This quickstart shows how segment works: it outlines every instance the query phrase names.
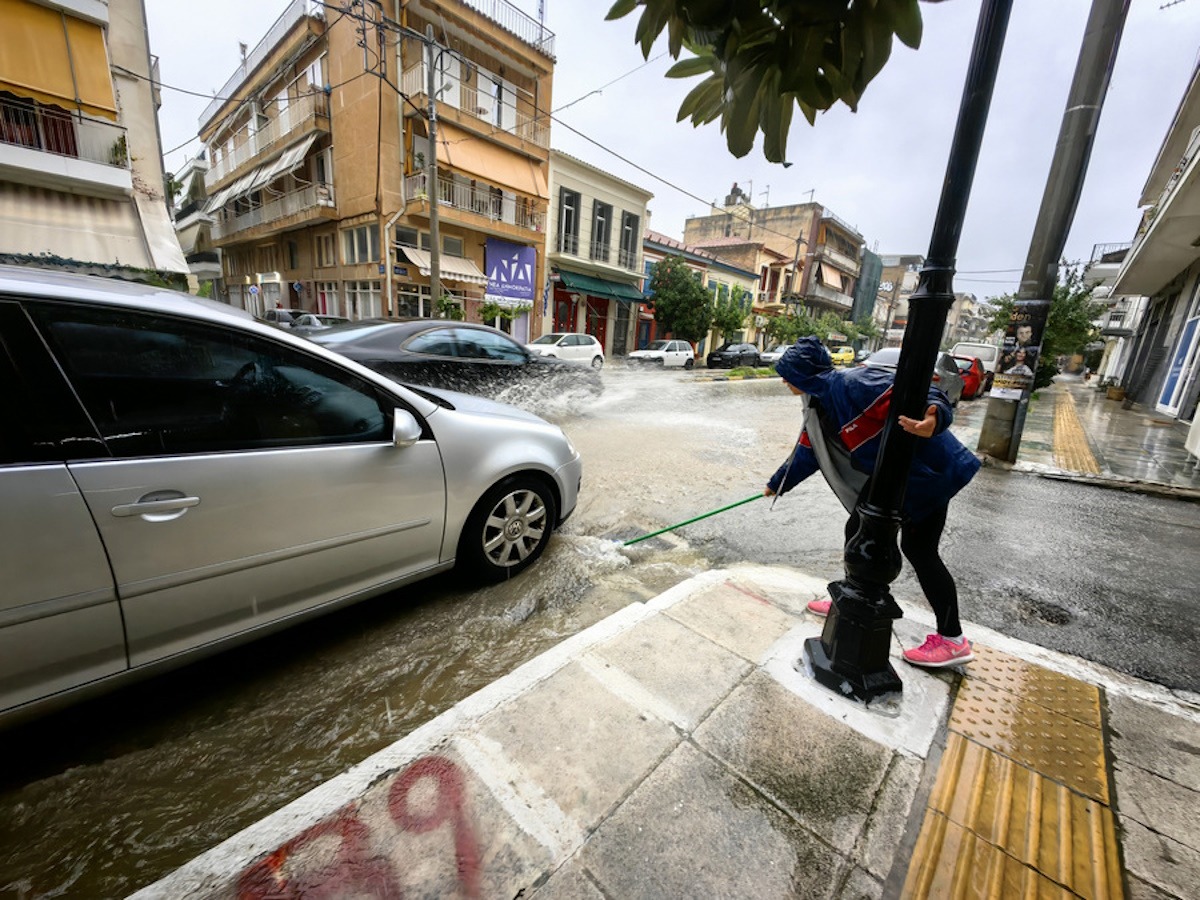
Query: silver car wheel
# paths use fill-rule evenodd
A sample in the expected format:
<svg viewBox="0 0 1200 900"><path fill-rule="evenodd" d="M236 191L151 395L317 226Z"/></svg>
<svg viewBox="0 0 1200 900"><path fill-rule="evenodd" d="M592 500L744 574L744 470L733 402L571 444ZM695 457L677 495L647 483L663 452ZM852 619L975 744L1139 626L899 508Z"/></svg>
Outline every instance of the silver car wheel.
<svg viewBox="0 0 1200 900"><path fill-rule="evenodd" d="M504 496L495 506L485 520L482 541L484 554L492 564L505 568L517 565L527 559L538 547L548 526L546 507L538 494L530 490L518 489Z"/></svg>

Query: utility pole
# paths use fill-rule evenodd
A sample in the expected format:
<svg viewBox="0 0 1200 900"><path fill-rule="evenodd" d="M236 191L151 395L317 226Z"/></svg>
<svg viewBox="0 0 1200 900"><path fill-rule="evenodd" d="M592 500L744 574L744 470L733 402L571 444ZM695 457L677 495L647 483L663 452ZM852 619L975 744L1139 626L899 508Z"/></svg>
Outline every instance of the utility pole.
<svg viewBox="0 0 1200 900"><path fill-rule="evenodd" d="M889 589L902 567L897 541L909 472L919 438L898 428L897 414L919 419L924 418L931 372L953 296L953 275L956 255L1013 0L983 0L927 259L910 302L910 319L897 368L890 411L866 495L857 506L861 526L844 548L845 579L828 585L832 605L820 638L807 639L804 651L817 681L836 693L864 701L902 690L902 683L889 662L893 620L903 616Z"/></svg>
<svg viewBox="0 0 1200 900"><path fill-rule="evenodd" d="M433 25L427 25L425 39L429 59L427 76L429 156L427 167L427 190L430 225L430 274L431 316L441 299L440 260L440 237L438 208L439 190L438 180L437 115L436 66L440 56L434 37Z"/></svg>
<svg viewBox="0 0 1200 900"><path fill-rule="evenodd" d="M1130 0L1093 0L1041 205L1017 296L1019 315L1028 316L1039 346L1033 369L1040 360L1040 338L1058 276L1059 265L1086 174L1091 149L1115 61ZM977 449L993 457L1011 462L1016 460L1034 378L1027 376L1027 383L1005 386L1003 372L996 372L1003 384L993 385ZM1016 350L1016 337L1006 337L1006 344Z"/></svg>

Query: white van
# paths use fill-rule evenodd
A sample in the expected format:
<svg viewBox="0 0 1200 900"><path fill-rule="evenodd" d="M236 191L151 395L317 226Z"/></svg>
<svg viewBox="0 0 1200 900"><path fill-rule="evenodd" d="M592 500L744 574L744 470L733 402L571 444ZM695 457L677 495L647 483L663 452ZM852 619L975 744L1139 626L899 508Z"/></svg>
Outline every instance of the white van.
<svg viewBox="0 0 1200 900"><path fill-rule="evenodd" d="M996 345L979 342L959 342L954 345L950 352L951 356L974 357L979 358L986 372L986 384L983 389L990 389L995 372L1000 352Z"/></svg>

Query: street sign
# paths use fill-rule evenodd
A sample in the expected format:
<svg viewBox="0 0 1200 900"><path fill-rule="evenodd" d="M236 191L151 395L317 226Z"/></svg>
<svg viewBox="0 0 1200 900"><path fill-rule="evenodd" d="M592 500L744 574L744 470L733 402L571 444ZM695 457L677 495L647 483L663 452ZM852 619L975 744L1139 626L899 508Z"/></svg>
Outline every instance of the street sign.
<svg viewBox="0 0 1200 900"><path fill-rule="evenodd" d="M256 296L260 293L260 289L258 285L250 285L248 290L251 296Z"/></svg>

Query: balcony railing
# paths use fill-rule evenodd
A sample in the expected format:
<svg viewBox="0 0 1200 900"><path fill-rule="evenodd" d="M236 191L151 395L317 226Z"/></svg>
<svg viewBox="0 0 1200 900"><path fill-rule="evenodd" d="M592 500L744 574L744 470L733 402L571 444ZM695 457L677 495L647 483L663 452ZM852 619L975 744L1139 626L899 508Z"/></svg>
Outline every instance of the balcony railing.
<svg viewBox="0 0 1200 900"><path fill-rule="evenodd" d="M612 249L609 243L592 241L589 247L589 260L605 263L609 263L612 258Z"/></svg>
<svg viewBox="0 0 1200 900"><path fill-rule="evenodd" d="M248 211L219 219L211 227L211 237L215 240L258 226L267 225L278 220L320 207L335 207L333 186L328 184L316 184L303 189L282 195Z"/></svg>
<svg viewBox="0 0 1200 900"><path fill-rule="evenodd" d="M126 170L130 168L125 129L110 122L31 102L22 103L0 98L0 142L65 157L75 158Z"/></svg>
<svg viewBox="0 0 1200 900"><path fill-rule="evenodd" d="M550 58L554 58L555 35L547 29L537 20L503 0L463 0L464 4L478 12Z"/></svg>
<svg viewBox="0 0 1200 900"><path fill-rule="evenodd" d="M462 83L450 81L446 90L440 92L438 97L440 108L451 107L487 124L497 131L508 133L543 148L550 147L550 121L548 117L534 118L518 111L516 105L499 101L494 97ZM423 61L403 72L401 89L409 98L427 98L427 66Z"/></svg>
<svg viewBox="0 0 1200 900"><path fill-rule="evenodd" d="M1124 258L1127 252L1132 246L1132 242L1097 244L1093 247L1090 263L1120 263Z"/></svg>
<svg viewBox="0 0 1200 900"><path fill-rule="evenodd" d="M859 262L829 245L821 245L816 250L814 255L818 259L827 259L841 269L854 276L858 275L861 267Z"/></svg>
<svg viewBox="0 0 1200 900"><path fill-rule="evenodd" d="M631 269L636 269L637 265L637 251L630 250L625 248L620 248L618 255L618 263L622 268Z"/></svg>
<svg viewBox="0 0 1200 900"><path fill-rule="evenodd" d="M438 177L438 208L450 208L479 216L493 222L499 222L534 231L543 231L545 226L545 213L533 210L530 201L477 181L473 184L465 184L450 178ZM427 196L427 172L418 172L405 178L406 196L412 199L420 199Z"/></svg>
<svg viewBox="0 0 1200 900"><path fill-rule="evenodd" d="M289 30L299 21L307 16L319 19L324 19L324 3L313 0L292 0L265 35L247 56L204 111L199 120L200 131L208 123L229 97L233 96L237 90L255 68L262 63Z"/></svg>
<svg viewBox="0 0 1200 900"><path fill-rule="evenodd" d="M853 300L850 296L839 291L834 290L822 284L810 284L808 293L812 296L833 304L841 308L850 309L853 304Z"/></svg>
<svg viewBox="0 0 1200 900"><path fill-rule="evenodd" d="M210 170L205 175L206 187L210 190L222 180L257 157L279 147L293 137L311 131L319 122L328 128L328 97L323 93L304 95L290 102L287 108L257 127L247 125L234 136L232 150L214 149L210 154L212 158Z"/></svg>

